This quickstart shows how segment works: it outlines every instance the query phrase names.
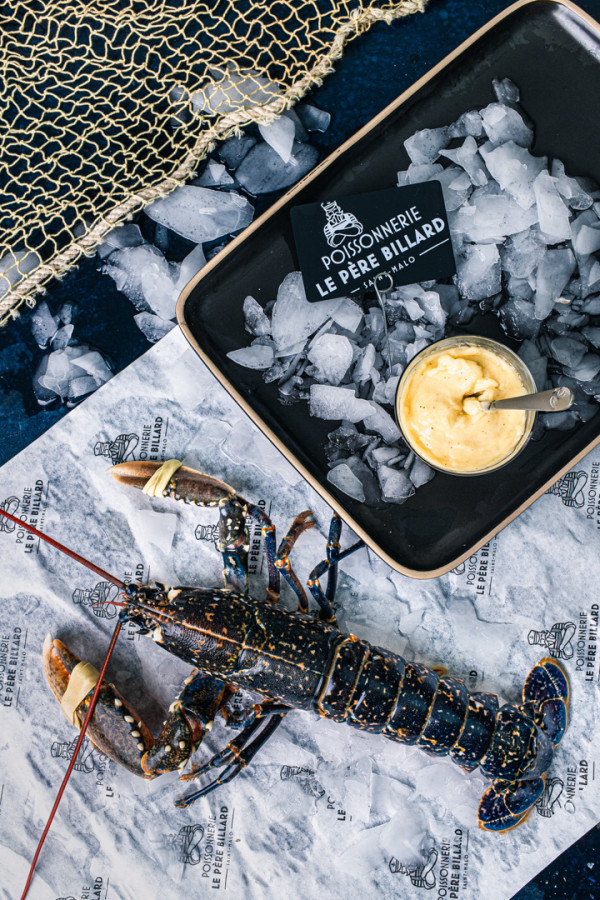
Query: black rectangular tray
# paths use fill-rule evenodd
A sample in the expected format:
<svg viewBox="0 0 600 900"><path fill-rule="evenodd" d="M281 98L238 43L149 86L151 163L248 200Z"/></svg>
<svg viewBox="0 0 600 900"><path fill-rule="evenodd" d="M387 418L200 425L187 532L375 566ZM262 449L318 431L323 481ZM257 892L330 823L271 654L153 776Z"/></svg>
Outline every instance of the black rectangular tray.
<svg viewBox="0 0 600 900"><path fill-rule="evenodd" d="M493 102L492 78L509 77L520 87L522 107L535 121L534 153L564 160L568 174L589 176L600 182L600 26L573 4L556 0L525 0L512 6L469 39L316 168L207 265L183 291L177 307L178 322L191 345L247 413L346 522L393 568L415 578L433 577L450 570L505 526L600 441L600 414L570 431L551 431L529 445L512 463L495 473L476 477L457 477L439 473L402 505L389 504L375 510L348 497L326 481L328 467L323 447L335 423L309 417L307 402L282 407L275 384L265 384L260 372L244 369L229 360L225 354L248 344L242 312L243 299L250 294L263 304L273 299L284 276L298 268L289 213L292 206L394 186L397 172L409 163L402 142L416 130L449 124L466 110ZM516 347L501 330L494 315L479 317L466 328Z"/></svg>

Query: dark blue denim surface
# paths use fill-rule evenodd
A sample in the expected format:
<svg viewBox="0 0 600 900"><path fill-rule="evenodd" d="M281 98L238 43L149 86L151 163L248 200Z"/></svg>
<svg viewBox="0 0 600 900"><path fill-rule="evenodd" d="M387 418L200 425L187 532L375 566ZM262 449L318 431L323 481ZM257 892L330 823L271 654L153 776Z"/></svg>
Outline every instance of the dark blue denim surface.
<svg viewBox="0 0 600 900"><path fill-rule="evenodd" d="M332 113L331 127L318 139L324 155L339 145L486 22L511 4L500 0L430 0L426 13L395 22L390 26L381 23L350 44L335 71L312 95L314 102ZM66 277L49 288L46 299L53 313L65 301L75 301L78 307L75 321L78 339L102 350L112 361L116 371L120 371L148 348L149 344L132 321L133 307L117 290L112 279L99 273L97 259L85 259ZM40 409L30 388L31 374L42 354L31 337L30 310L0 331L0 414L2 425L0 444L0 465L24 448L68 412L64 406ZM520 900L600 900L600 831L597 826L561 856L515 896ZM584 0L579 6L600 21L600 0ZM262 201L259 211L266 207Z"/></svg>

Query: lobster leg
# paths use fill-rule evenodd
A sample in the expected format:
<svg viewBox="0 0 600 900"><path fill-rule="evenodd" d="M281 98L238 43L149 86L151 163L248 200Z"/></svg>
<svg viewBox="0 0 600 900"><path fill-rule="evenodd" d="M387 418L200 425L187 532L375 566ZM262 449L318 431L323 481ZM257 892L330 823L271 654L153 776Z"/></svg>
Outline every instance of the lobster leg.
<svg viewBox="0 0 600 900"><path fill-rule="evenodd" d="M505 831L518 825L525 819L544 791L546 772L552 761L554 753L566 729L568 715L569 685L563 669L551 658L546 658L533 668L524 683L522 712L536 724L531 740L535 747L532 761L527 769L517 779L510 781L501 779L495 780L482 796L479 807L479 823L484 830Z"/></svg>
<svg viewBox="0 0 600 900"><path fill-rule="evenodd" d="M223 768L220 774L197 791L176 801L175 805L181 808L185 808L223 784L229 782L244 769L281 723L290 708L282 704L267 699L264 703L254 706L248 719L249 723L238 736L228 743L224 749L215 755L203 765L183 776L180 780L190 780L200 777L213 769ZM265 727L260 730L265 718L270 718Z"/></svg>
<svg viewBox="0 0 600 900"><path fill-rule="evenodd" d="M218 712L234 692L226 683L216 678L194 671L186 681L183 689L169 709L169 714L155 743L142 757L141 765L148 778L153 778L166 772L184 768L191 755L199 746L212 726L214 719Z"/></svg>
<svg viewBox="0 0 600 900"><path fill-rule="evenodd" d="M308 613L308 601L304 589L292 567L289 558L289 554L299 536L308 529L313 527L315 523L314 517L311 511L307 510L298 515L280 545L275 561L275 566L284 576L298 597L298 612Z"/></svg>
<svg viewBox="0 0 600 900"><path fill-rule="evenodd" d="M342 521L338 515L334 514L331 521L328 541L326 546L327 558L319 563L311 573L307 583L312 595L320 607L319 619L335 626L336 622L333 606L337 584L337 567L339 562L357 550L364 546L364 542L360 540L344 551L340 551L339 539L341 535ZM327 571L328 581L325 593L320 585L320 579Z"/></svg>

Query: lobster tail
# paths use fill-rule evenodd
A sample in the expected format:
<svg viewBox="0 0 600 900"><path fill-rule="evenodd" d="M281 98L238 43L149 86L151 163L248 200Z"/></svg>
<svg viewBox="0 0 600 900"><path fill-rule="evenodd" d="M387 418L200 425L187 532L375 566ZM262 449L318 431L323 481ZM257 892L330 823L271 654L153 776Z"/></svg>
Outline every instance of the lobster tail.
<svg viewBox="0 0 600 900"><path fill-rule="evenodd" d="M569 686L565 672L555 660L546 658L533 668L525 681L523 689L523 705L519 707L505 707L499 713L510 716L498 732L502 739L494 743L482 763L482 770L506 772L505 777L497 780L484 792L479 805L479 824L484 829L498 832L509 830L522 822L542 796L545 784L545 776L554 756L554 752L566 730L568 717ZM527 741L527 752L515 754L515 748ZM513 771L519 763L518 756L521 760L519 773Z"/></svg>

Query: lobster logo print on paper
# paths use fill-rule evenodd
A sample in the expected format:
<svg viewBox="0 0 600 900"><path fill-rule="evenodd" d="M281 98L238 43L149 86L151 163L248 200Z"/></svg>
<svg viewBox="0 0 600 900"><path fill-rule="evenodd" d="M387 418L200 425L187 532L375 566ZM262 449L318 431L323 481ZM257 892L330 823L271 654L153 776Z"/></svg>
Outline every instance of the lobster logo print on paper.
<svg viewBox="0 0 600 900"><path fill-rule="evenodd" d="M94 771L97 752L87 737L84 737L74 768L77 771L90 774ZM54 741L51 747L51 755L55 758L63 758L67 760L71 759L75 750L77 738L70 742L64 742Z"/></svg>
<svg viewBox="0 0 600 900"><path fill-rule="evenodd" d="M12 496L4 500L4 502L0 504L0 509L13 515L17 514L19 507L19 498ZM10 533L14 531L16 526L14 522L4 517L0 517L0 532Z"/></svg>
<svg viewBox="0 0 600 900"><path fill-rule="evenodd" d="M434 848L430 848L427 859L423 864L415 864L405 865L396 858L392 857L389 862L389 869L392 874L399 874L408 876L413 886L430 890L434 888L437 882L435 872L433 871L438 858L438 851Z"/></svg>
<svg viewBox="0 0 600 900"><path fill-rule="evenodd" d="M317 800L321 798L325 793L325 788L324 790L315 778L315 774L312 769L305 767L290 765L283 765L280 771L280 778L282 781L293 780L300 788L303 792Z"/></svg>
<svg viewBox="0 0 600 900"><path fill-rule="evenodd" d="M117 607L113 604L117 598L119 593L119 588L109 582L102 581L97 583L93 589L75 589L72 596L73 602L85 608L90 608L95 616L99 618L114 618L117 614Z"/></svg>
<svg viewBox="0 0 600 900"><path fill-rule="evenodd" d="M175 849L178 861L184 864L193 865L200 863L202 857L200 845L204 836L204 829L202 825L197 824L182 826L177 834L168 834L165 839L166 845Z"/></svg>
<svg viewBox="0 0 600 900"><path fill-rule="evenodd" d="M547 778L542 795L535 805L536 812L543 817L548 818L552 816L555 811L554 806L561 806L559 800L564 788L564 782L559 777Z"/></svg>
<svg viewBox="0 0 600 900"><path fill-rule="evenodd" d="M572 641L576 631L576 625L572 622L567 622L563 623L554 623L550 629L538 631L531 629L528 635L528 642L532 645L540 645L548 649L550 656L560 659L571 659L574 654L574 649Z"/></svg>
<svg viewBox="0 0 600 900"><path fill-rule="evenodd" d="M587 482L588 477L586 471L571 471L562 476L559 480L546 491L546 493L560 496L562 501L565 506L577 509L581 509L585 503L584 488Z"/></svg>
<svg viewBox="0 0 600 900"><path fill-rule="evenodd" d="M327 220L323 230L328 245L333 248L337 247L344 242L347 238L359 236L363 231L363 226L353 213L344 212L336 201L320 203L325 213Z"/></svg>
<svg viewBox="0 0 600 900"><path fill-rule="evenodd" d="M201 541L201 540L214 543L216 547L219 537L219 527L217 524L207 525L199 524L195 530L195 539Z"/></svg>
<svg viewBox="0 0 600 900"><path fill-rule="evenodd" d="M140 438L136 433L131 433L127 434L120 434L113 440L103 441L99 441L94 445L94 456L102 456L110 460L112 465L116 465L129 459L133 459L134 452L138 445Z"/></svg>

